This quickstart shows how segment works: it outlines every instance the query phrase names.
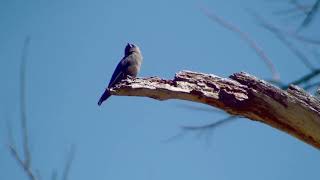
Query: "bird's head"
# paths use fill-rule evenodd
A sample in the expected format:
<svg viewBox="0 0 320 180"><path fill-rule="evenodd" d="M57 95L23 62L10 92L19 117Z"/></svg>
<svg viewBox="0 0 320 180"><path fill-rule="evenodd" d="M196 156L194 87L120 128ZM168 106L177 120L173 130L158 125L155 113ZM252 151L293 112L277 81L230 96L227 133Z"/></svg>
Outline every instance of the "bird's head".
<svg viewBox="0 0 320 180"><path fill-rule="evenodd" d="M125 55L126 55L130 54L134 52L139 53L141 53L139 47L136 45L131 43L127 43L126 47L125 48Z"/></svg>

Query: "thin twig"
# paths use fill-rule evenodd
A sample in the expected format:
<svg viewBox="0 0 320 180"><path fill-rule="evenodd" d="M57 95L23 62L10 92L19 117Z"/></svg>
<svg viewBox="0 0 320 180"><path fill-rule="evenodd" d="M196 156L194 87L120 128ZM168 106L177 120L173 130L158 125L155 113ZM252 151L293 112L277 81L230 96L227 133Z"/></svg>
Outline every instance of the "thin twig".
<svg viewBox="0 0 320 180"><path fill-rule="evenodd" d="M214 130L214 129L223 125L225 125L230 122L231 122L236 119L242 117L240 116L229 116L229 117L216 121L216 122L205 125L199 126L183 126L181 127L181 131L177 134L163 141L164 142L169 143L167 142L171 142L177 139L179 139L184 136L188 132L195 131L193 132L197 131L201 133L207 132L205 131L208 130Z"/></svg>
<svg viewBox="0 0 320 180"><path fill-rule="evenodd" d="M8 143L10 146L14 146L15 144L13 136L12 126L9 120L7 120L6 123L7 128L8 132Z"/></svg>
<svg viewBox="0 0 320 180"><path fill-rule="evenodd" d="M312 54L317 61L319 64L320 62L320 53L316 50L318 49L313 49L312 52Z"/></svg>
<svg viewBox="0 0 320 180"><path fill-rule="evenodd" d="M8 147L10 152L14 158L22 168L29 178L31 180L37 180L36 176L33 173L30 167L25 164L23 160L20 157L17 151L13 145L9 145Z"/></svg>
<svg viewBox="0 0 320 180"><path fill-rule="evenodd" d="M319 87L320 86L320 82L314 82L316 83L312 83L307 85L303 87L303 89L308 90L318 86Z"/></svg>
<svg viewBox="0 0 320 180"><path fill-rule="evenodd" d="M314 17L317 12L318 12L320 4L320 0L317 0L312 7L310 11L307 12L307 16L306 17L303 21L300 28L302 27L306 27L310 24Z"/></svg>
<svg viewBox="0 0 320 180"><path fill-rule="evenodd" d="M27 127L26 105L25 93L26 89L25 84L26 86L26 64L28 48L30 42L30 38L28 37L24 40L24 44L21 58L20 71L20 102L21 120L22 136L24 156L24 161L23 159L18 153L14 144L13 139L11 133L11 127L9 127L9 143L8 148L10 152L13 157L23 169L27 176L31 180L37 180L37 179L33 172L31 168L31 156L29 148L28 132Z"/></svg>
<svg viewBox="0 0 320 180"><path fill-rule="evenodd" d="M206 130L210 129L211 130L225 124L230 122L238 118L240 118L240 116L230 116L228 117L223 119L210 124L203 125L199 126L182 126L182 129L185 130L189 131L192 130L190 131L201 130Z"/></svg>
<svg viewBox="0 0 320 180"><path fill-rule="evenodd" d="M268 22L258 14L253 11L249 11L249 13L253 16L259 21L260 25L271 32L287 47L294 55L298 57L298 58L305 66L311 70L314 70L315 68L310 61L307 56L306 56L297 48L288 40L286 38L281 30L277 28L272 24Z"/></svg>
<svg viewBox="0 0 320 180"><path fill-rule="evenodd" d="M25 159L25 163L27 167L29 167L31 162L31 157L29 147L29 142L27 124L26 105L26 63L27 59L28 47L30 42L30 38L28 36L25 40L23 50L21 59L20 72L20 98L21 104L20 102L21 120L21 126L23 134L23 147Z"/></svg>
<svg viewBox="0 0 320 180"><path fill-rule="evenodd" d="M315 70L298 79L294 81L293 81L287 85L281 87L282 89L286 89L288 88L290 84L299 85L303 83L309 82L310 80L314 78L320 74L320 69L315 69Z"/></svg>
<svg viewBox="0 0 320 180"><path fill-rule="evenodd" d="M273 14L276 15L281 15L285 14L285 15L293 13L297 13L297 12L302 10L304 11L308 11L312 8L311 7L310 5L303 5L300 7L295 7L283 10L274 11Z"/></svg>
<svg viewBox="0 0 320 180"><path fill-rule="evenodd" d="M224 114L226 113L221 110L216 108L210 107L209 106L203 107L203 106L201 107L193 105L183 104L179 104L176 106L183 108L192 109L190 110L200 111L212 113L212 112L217 113Z"/></svg>
<svg viewBox="0 0 320 180"><path fill-rule="evenodd" d="M72 145L69 153L68 154L68 155L65 168L64 169L62 176L62 180L68 180L69 175L72 163L74 159L75 151L75 147L76 146Z"/></svg>
<svg viewBox="0 0 320 180"><path fill-rule="evenodd" d="M295 32L287 31L281 31L285 34L287 34L287 35L292 37L297 40L307 43L315 45L320 45L320 40L307 37L300 35Z"/></svg>
<svg viewBox="0 0 320 180"><path fill-rule="evenodd" d="M305 7L306 6L302 4L296 0L290 0L291 5L292 4L299 10L306 14L309 12Z"/></svg>
<svg viewBox="0 0 320 180"><path fill-rule="evenodd" d="M240 30L239 28L223 19L223 18L208 10L207 8L201 7L201 9L207 17L216 22L223 27L239 35L256 53L265 63L271 72L274 80L276 80L276 81L280 79L280 76L271 60L263 50L264 49L260 48L258 44L246 33Z"/></svg>
<svg viewBox="0 0 320 180"><path fill-rule="evenodd" d="M51 175L51 180L57 180L58 178L58 174L56 169L54 169Z"/></svg>

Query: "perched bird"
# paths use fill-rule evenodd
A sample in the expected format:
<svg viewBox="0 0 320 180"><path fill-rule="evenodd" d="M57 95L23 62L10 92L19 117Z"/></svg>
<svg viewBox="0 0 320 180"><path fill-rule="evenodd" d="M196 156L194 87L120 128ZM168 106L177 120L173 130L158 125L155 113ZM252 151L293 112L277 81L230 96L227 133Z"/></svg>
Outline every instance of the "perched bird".
<svg viewBox="0 0 320 180"><path fill-rule="evenodd" d="M122 80L127 78L127 76L136 77L140 69L142 61L142 55L140 50L138 46L130 43L128 43L125 48L124 55L124 56L118 64L112 76L108 86L103 94L99 100L98 104L99 106L103 103L102 102L109 98L111 95L109 91L109 89Z"/></svg>

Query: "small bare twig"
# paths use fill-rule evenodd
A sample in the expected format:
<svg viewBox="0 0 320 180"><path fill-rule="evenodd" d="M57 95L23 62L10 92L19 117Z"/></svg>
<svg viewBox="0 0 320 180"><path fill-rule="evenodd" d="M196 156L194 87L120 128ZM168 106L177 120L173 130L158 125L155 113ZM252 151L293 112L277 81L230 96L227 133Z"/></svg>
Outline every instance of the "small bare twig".
<svg viewBox="0 0 320 180"><path fill-rule="evenodd" d="M58 174L56 169L54 169L51 175L51 180L57 180L58 178Z"/></svg>
<svg viewBox="0 0 320 180"><path fill-rule="evenodd" d="M308 11L305 18L302 23L300 28L302 27L306 27L310 24L314 17L317 12L318 12L320 4L320 0L317 0L312 7L310 11Z"/></svg>
<svg viewBox="0 0 320 180"><path fill-rule="evenodd" d="M272 33L298 58L305 66L311 70L314 70L315 68L310 61L307 56L306 56L287 39L284 35L285 35L281 30L277 28L272 24L268 22L258 14L253 11L249 11L251 15L255 17L259 22L261 26L268 30Z"/></svg>
<svg viewBox="0 0 320 180"><path fill-rule="evenodd" d="M31 169L31 167L26 165L25 163L20 157L14 146L10 145L8 147L11 154L17 161L19 165L23 168L24 172L26 173L30 180L37 180L36 176L34 174Z"/></svg>
<svg viewBox="0 0 320 180"><path fill-rule="evenodd" d="M182 126L182 129L187 131L204 130L213 130L213 129L230 122L236 119L242 117L240 116L230 116L221 120L219 120L213 123L200 126Z"/></svg>
<svg viewBox="0 0 320 180"><path fill-rule="evenodd" d="M274 80L277 81L280 79L280 76L271 60L259 45L246 33L240 30L239 28L223 19L223 18L208 10L207 8L201 7L201 9L207 17L216 22L223 27L239 35L256 53L260 58L264 61L268 68L271 72Z"/></svg>
<svg viewBox="0 0 320 180"><path fill-rule="evenodd" d="M63 172L62 176L62 180L68 180L69 175L72 163L74 159L75 151L75 147L76 146L72 145L66 161L66 165Z"/></svg>
<svg viewBox="0 0 320 180"><path fill-rule="evenodd" d="M307 85L303 87L306 91L307 90L311 89L315 87L320 87L320 82L314 82L316 83L312 83Z"/></svg>
<svg viewBox="0 0 320 180"><path fill-rule="evenodd" d="M216 113L225 114L225 112L223 112L223 111L216 108L210 107L200 107L192 105L184 104L179 104L176 106L183 108L185 108L198 111L208 112L212 113L212 112Z"/></svg>
<svg viewBox="0 0 320 180"><path fill-rule="evenodd" d="M23 153L24 157L19 155L12 136L12 129L8 121L8 128L8 138L9 142L8 147L9 151L13 157L23 169L27 176L31 180L41 180L40 171L36 169L35 172L31 166L31 161L32 159L29 147L29 141L27 125L27 116L26 109L27 111L26 100L26 73L27 49L31 40L28 36L25 40L22 54L21 58L20 71L20 96L21 124L22 135ZM72 162L74 158L75 151L75 147L72 145L66 161L66 165L63 172L62 176L62 180L68 180L69 175ZM58 176L57 171L53 171L51 179L56 180Z"/></svg>
<svg viewBox="0 0 320 180"><path fill-rule="evenodd" d="M299 12L303 11L306 12L310 10L311 8L311 6L309 5L301 5L300 7L296 7L296 6L292 8L290 8L283 10L274 11L273 14L276 15L285 15Z"/></svg>
<svg viewBox="0 0 320 180"><path fill-rule="evenodd" d="M314 70L306 75L305 75L298 79L294 81L293 81L287 85L280 87L283 89L287 89L290 85L291 84L298 85L308 82L320 74L320 69L316 69Z"/></svg>
<svg viewBox="0 0 320 180"><path fill-rule="evenodd" d="M308 13L308 10L304 7L306 6L302 4L296 0L290 0L289 2L297 8L297 9L306 14Z"/></svg>
<svg viewBox="0 0 320 180"><path fill-rule="evenodd" d="M11 133L11 127L9 127L9 143L8 148L10 152L14 159L16 159L18 163L22 168L30 180L37 180L37 179L31 167L31 156L29 148L28 132L27 127L26 105L25 93L26 89L25 87L26 83L25 84L26 78L26 64L28 48L30 42L30 38L28 37L27 37L24 42L23 53L22 51L20 70L20 101L21 121L22 135L23 143L24 159L20 156L19 155L14 144L13 139Z"/></svg>
<svg viewBox="0 0 320 180"><path fill-rule="evenodd" d="M21 120L21 124L23 135L23 147L25 159L25 163L27 167L30 167L31 159L31 157L29 147L29 142L27 124L26 105L26 64L28 49L27 49L29 45L30 41L30 37L27 37L25 40L24 46L21 59L20 72L20 102Z"/></svg>
<svg viewBox="0 0 320 180"><path fill-rule="evenodd" d="M183 136L187 133L192 131L194 132L205 133L209 130L213 131L215 129L218 127L220 127L229 123L238 118L240 118L240 116L229 116L229 117L216 121L213 123L208 124L200 126L183 126L181 127L181 131L177 134L165 140L164 142L170 142L182 137Z"/></svg>

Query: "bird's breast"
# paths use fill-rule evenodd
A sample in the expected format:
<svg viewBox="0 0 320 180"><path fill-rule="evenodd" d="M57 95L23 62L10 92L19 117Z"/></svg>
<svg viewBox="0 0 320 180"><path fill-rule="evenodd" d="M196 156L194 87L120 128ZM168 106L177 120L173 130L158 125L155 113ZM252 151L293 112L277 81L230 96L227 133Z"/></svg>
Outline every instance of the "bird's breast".
<svg viewBox="0 0 320 180"><path fill-rule="evenodd" d="M140 69L140 66L138 65L133 65L129 66L127 70L128 72L127 71L128 75L129 75L133 77L136 77Z"/></svg>

